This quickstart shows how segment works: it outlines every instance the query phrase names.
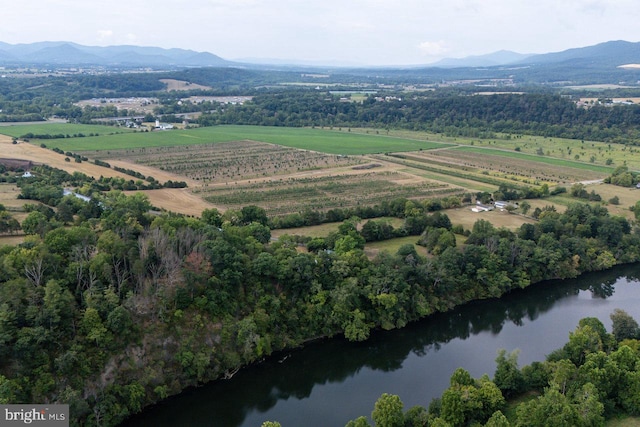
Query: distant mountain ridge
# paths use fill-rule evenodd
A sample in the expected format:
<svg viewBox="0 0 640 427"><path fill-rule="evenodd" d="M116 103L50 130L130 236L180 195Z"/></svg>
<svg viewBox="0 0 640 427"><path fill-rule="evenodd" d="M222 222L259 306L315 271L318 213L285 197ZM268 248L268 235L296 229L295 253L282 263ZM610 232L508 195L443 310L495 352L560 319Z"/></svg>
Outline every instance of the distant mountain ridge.
<svg viewBox="0 0 640 427"><path fill-rule="evenodd" d="M508 65L525 60L534 55L530 54L523 54L511 51L502 50L493 53L482 55L463 57L465 58L446 58L434 63L427 65L430 66L446 68L467 67L486 67Z"/></svg>
<svg viewBox="0 0 640 427"><path fill-rule="evenodd" d="M613 65L618 66L633 63L640 63L640 42L617 41L610 41L591 46L569 49L564 51L541 54L523 54L504 50L484 55L472 56L461 58L447 58L425 66L426 67L457 68L474 67L484 67L530 65L540 65L559 64L571 62L575 65Z"/></svg>
<svg viewBox="0 0 640 427"><path fill-rule="evenodd" d="M147 47L124 45L102 47L94 46L86 46L70 42L41 42L26 44L11 44L0 42L0 64L6 65L15 64L56 65L80 65L137 67L158 66L162 67L173 66L177 67L228 66L235 64L211 53L180 49L166 49L155 47Z"/></svg>
<svg viewBox="0 0 640 427"><path fill-rule="evenodd" d="M531 56L517 63L538 64L542 64L561 63L571 61L578 63L607 64L618 66L633 63L640 63L640 42L631 42L619 40L617 41L610 41L591 46L579 48L574 48L559 52L536 55Z"/></svg>
<svg viewBox="0 0 640 427"><path fill-rule="evenodd" d="M318 68L323 66L321 61L307 61L255 59L247 60L243 63L230 61L208 52L199 52L191 50L174 48L170 49L129 45L122 45L102 47L96 46L86 46L66 41L52 42L48 41L26 44L10 44L0 41L0 65L86 66L127 67L153 67L161 69L195 67L235 67L240 66L252 68ZM435 63L408 67L412 69L443 69L486 68L497 71L501 67L521 67L565 69L581 67L592 69L608 70L627 64L640 64L640 42L610 41L596 45L543 54L524 54L503 50L484 55L469 56L464 58L447 58ZM347 66L324 64L333 68L352 68ZM388 69L406 69L406 67L389 65ZM357 67L362 69L379 67Z"/></svg>

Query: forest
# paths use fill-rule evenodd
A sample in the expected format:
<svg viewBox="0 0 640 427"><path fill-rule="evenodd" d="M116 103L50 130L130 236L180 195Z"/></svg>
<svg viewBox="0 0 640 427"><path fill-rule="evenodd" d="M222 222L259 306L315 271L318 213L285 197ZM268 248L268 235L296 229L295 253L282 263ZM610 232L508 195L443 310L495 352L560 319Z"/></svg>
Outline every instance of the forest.
<svg viewBox="0 0 640 427"><path fill-rule="evenodd" d="M481 219L468 231L453 227L445 214L417 206L397 213L404 218L405 234L415 234L431 252L429 257L419 255L411 244L393 254L385 252L370 260L363 252L365 240L383 237L388 230L375 223L359 229L357 217L348 218L329 237L305 242L285 236L273 242L264 210L254 205L221 213L214 209L205 210L200 219L167 213L149 214L152 206L141 192L129 197L118 191L94 192L89 202L61 194L66 185L91 186L85 177L52 171L45 179L23 185L24 197L36 197L44 204L34 204L20 227L30 236L17 246L0 246L0 403L63 402L70 404L74 425L115 425L150 404L191 386L219 378L279 350L299 346L311 339L342 334L351 341L366 340L373 329L397 329L414 320L475 300L499 297L505 293L546 279L567 278L640 260L640 235L625 218L610 216L605 208L576 203L560 214L552 209L541 210L538 222L510 232ZM454 234L465 232L465 245L458 247ZM303 243L308 251L298 251Z"/></svg>

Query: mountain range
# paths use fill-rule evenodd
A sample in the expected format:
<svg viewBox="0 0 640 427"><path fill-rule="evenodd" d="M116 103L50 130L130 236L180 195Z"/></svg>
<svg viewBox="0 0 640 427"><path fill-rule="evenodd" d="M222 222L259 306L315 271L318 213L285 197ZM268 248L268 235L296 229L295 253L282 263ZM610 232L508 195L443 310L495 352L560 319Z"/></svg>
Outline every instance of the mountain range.
<svg viewBox="0 0 640 427"><path fill-rule="evenodd" d="M11 44L0 42L0 65L77 66L134 67L149 67L163 69L169 68L251 66L255 67L274 66L283 66L283 61L256 60L248 60L244 63L229 61L211 53L174 48L170 49L126 45L102 47L81 45L71 42L53 42L46 41L28 44ZM575 67L603 68L612 69L622 65L640 63L640 42L611 41L591 46L571 49L560 52L541 54L522 54L505 50L485 55L445 59L418 68L452 68L551 66L557 67L568 65ZM287 61L289 68L296 61ZM309 63L297 65L309 67ZM319 67L319 63L312 64Z"/></svg>
<svg viewBox="0 0 640 427"><path fill-rule="evenodd" d="M174 67L228 66L234 64L211 53L180 49L166 49L154 47L145 47L126 45L102 47L81 45L70 42L45 42L26 44L9 44L0 42L0 64L6 65L21 64L61 66L157 67L155 68Z"/></svg>

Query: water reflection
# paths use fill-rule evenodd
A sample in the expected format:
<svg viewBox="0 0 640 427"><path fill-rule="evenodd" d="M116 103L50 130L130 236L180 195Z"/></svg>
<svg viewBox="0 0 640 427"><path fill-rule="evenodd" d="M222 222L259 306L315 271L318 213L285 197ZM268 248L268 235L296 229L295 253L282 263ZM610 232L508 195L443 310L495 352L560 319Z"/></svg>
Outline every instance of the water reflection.
<svg viewBox="0 0 640 427"><path fill-rule="evenodd" d="M627 282L639 280L640 272L638 265L633 265L593 274L569 281L547 282L506 296L499 300L490 300L472 303L445 314L438 314L400 330L374 333L366 343L353 343L337 338L310 344L305 349L278 354L269 360L238 372L231 380L215 382L206 386L188 391L179 396L166 401L129 420L124 426L145 425L236 426L257 424L250 414L267 413L275 407L285 405L289 399L306 400L320 387L333 384L340 385L340 390L330 392L341 396L331 396L349 407L362 395L379 396L384 391L384 380L392 388L392 383L368 372L388 376L395 371L399 371L412 355L421 358L437 352L454 340L463 341L479 334L500 335L507 324L521 328L541 317L568 297L575 297L582 291L589 291L593 299L606 299L614 295L616 282L625 276ZM435 382L430 376L439 374L438 383L448 382L450 372L437 372L442 366L431 360L428 366L419 366L418 371L433 370L429 374L409 372L410 376L429 375L417 382ZM318 411L323 419L307 420L306 425L333 425L329 413L342 410L336 407L324 408L322 402L314 402L308 412ZM362 390L351 383L374 381L382 381L381 390ZM487 360L483 366L493 363L496 350L492 347L482 357ZM361 407L365 409L354 414L365 415L371 412L372 402L362 402ZM481 356L468 354L462 366ZM434 396L440 394L439 386L434 383ZM580 317L587 317L591 312L579 313ZM287 425L279 412L277 419ZM482 349L483 339L474 349ZM575 323L567 326L569 330L575 328ZM354 418L345 413L346 420Z"/></svg>

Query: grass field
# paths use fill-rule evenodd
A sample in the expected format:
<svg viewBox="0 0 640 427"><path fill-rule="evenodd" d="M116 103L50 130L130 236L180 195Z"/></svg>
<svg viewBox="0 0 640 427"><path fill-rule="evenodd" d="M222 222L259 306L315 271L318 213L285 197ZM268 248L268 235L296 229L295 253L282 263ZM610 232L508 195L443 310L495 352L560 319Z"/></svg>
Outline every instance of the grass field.
<svg viewBox="0 0 640 427"><path fill-rule="evenodd" d="M335 223L329 223L311 226L286 229L277 229L271 231L272 237L278 238L284 235L299 236L305 236L314 238L319 237L327 237L330 233L338 231L339 226L343 223L337 222ZM386 220L395 228L401 227L404 223L403 219L391 217L385 217L383 218L377 218L374 220ZM358 230L369 220L365 219L358 224Z"/></svg>
<svg viewBox="0 0 640 427"><path fill-rule="evenodd" d="M515 230L525 223L533 223L536 221L531 218L516 214L511 214L505 211L495 210L487 212L481 212L477 213L472 211L470 206L441 211L449 217L453 225L462 225L464 229L471 230L475 222L481 219L489 221L496 227L504 227L508 229Z"/></svg>
<svg viewBox="0 0 640 427"><path fill-rule="evenodd" d="M586 164L605 165L608 158L613 163L609 166L615 167L625 164L632 170L640 170L640 148L629 146L584 140L576 140L561 138L551 138L539 136L502 134L496 134L495 138L485 139L458 137L449 137L445 135L419 131L397 130L390 130L387 134L392 137L448 143L458 145L473 146L477 148L485 148L500 149L514 152L517 147L522 154L529 154L535 156L540 148L546 157L577 161ZM353 128L351 133L372 133L370 129ZM593 156L594 162L590 162Z"/></svg>
<svg viewBox="0 0 640 427"><path fill-rule="evenodd" d="M11 126L4 126L0 127L0 134L7 135L13 137L19 137L28 133L44 135L44 134L55 135L59 134L68 135L73 139L73 135L84 134L85 136L91 134L97 134L103 136L111 136L115 134L130 133L134 132L130 129L119 127L96 125L75 124L61 123L48 123L44 122L41 124L15 125ZM47 144L54 141L64 141L66 139L46 140L41 141Z"/></svg>
<svg viewBox="0 0 640 427"><path fill-rule="evenodd" d="M605 426L608 427L640 427L640 417L622 416L623 417L616 418L606 421Z"/></svg>
<svg viewBox="0 0 640 427"><path fill-rule="evenodd" d="M393 239L384 241L367 243L364 250L368 257L373 257L383 251L387 251L390 253L395 254L403 245L408 244L414 245L417 253L423 256L427 256L427 250L423 247L415 244L419 238L418 236L409 236L405 237Z"/></svg>
<svg viewBox="0 0 640 427"><path fill-rule="evenodd" d="M448 146L442 143L414 140L378 135L360 134L323 129L245 126L235 126L231 125L182 130L143 132L80 138L48 140L44 142L51 147L56 147L66 151L115 150L149 147L174 146L249 140L272 143L284 146L335 154L349 155L379 153L391 151L418 151ZM36 130L33 126L25 127L34 133L73 133L57 128L62 125L44 125ZM99 128L108 129L112 132L114 128L96 126ZM11 133L27 133L23 130ZM11 132L0 129L0 132ZM50 128L56 126L56 131Z"/></svg>

